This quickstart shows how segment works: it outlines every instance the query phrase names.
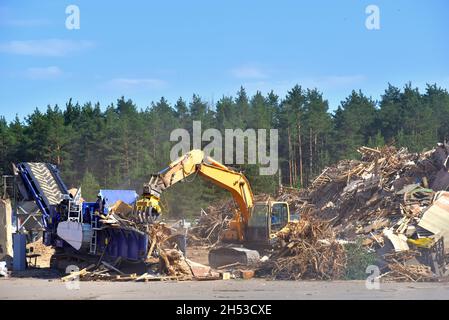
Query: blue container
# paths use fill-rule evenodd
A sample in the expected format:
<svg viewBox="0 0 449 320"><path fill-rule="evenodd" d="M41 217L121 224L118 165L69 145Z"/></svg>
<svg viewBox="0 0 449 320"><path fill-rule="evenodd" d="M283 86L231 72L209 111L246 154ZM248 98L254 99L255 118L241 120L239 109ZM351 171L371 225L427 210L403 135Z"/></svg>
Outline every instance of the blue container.
<svg viewBox="0 0 449 320"><path fill-rule="evenodd" d="M24 234L20 234L16 233L14 234L13 235L13 270L16 271L24 271L26 268L26 235Z"/></svg>

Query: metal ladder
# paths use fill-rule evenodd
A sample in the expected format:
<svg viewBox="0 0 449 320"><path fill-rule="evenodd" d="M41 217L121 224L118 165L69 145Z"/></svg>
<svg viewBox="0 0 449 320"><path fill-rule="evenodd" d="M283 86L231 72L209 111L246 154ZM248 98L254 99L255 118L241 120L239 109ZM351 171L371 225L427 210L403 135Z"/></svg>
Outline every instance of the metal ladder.
<svg viewBox="0 0 449 320"><path fill-rule="evenodd" d="M74 222L78 222L82 223L83 221L82 213L81 194L81 187L80 187L77 192L73 199L69 198L68 213L68 220Z"/></svg>
<svg viewBox="0 0 449 320"><path fill-rule="evenodd" d="M91 212L91 228L93 233L90 241L90 249L89 253L95 255L97 251L97 236L98 222L94 214L94 213Z"/></svg>

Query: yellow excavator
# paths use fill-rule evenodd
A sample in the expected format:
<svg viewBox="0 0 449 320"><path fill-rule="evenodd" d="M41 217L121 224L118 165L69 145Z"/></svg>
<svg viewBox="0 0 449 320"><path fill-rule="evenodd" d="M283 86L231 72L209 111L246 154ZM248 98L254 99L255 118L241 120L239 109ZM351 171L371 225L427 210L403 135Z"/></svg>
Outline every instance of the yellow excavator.
<svg viewBox="0 0 449 320"><path fill-rule="evenodd" d="M185 181L190 176L197 174L201 177L230 192L238 207L235 211L227 229L222 232L221 241L224 245L209 252L209 265L216 267L236 263L249 264L258 261L260 256L258 250L269 248L276 232L285 227L290 220L289 203L272 201L255 202L251 187L247 179L242 173L233 170L215 160L210 157L205 157L203 150L192 150L171 163L168 167L157 173L152 175L149 182L144 185L142 197L136 202L136 210L139 215L145 215L149 220L156 219L161 212L160 201L162 192L180 181Z"/></svg>

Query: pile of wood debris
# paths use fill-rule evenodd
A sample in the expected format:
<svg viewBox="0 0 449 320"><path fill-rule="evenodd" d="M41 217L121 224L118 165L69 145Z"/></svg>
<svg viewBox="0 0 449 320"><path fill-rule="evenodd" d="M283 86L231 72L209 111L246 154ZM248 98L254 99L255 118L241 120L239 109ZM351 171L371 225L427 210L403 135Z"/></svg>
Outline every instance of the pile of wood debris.
<svg viewBox="0 0 449 320"><path fill-rule="evenodd" d="M188 239L188 243L191 245L196 245L213 246L219 242L222 231L227 228L235 210L234 200L230 200L220 201L210 206L204 211L201 212L201 216L195 225L189 230Z"/></svg>
<svg viewBox="0 0 449 320"><path fill-rule="evenodd" d="M231 198L220 200L207 207L207 210L202 210L201 215L196 224L189 230L188 239L189 245L202 246L208 246L212 247L219 243L221 232L229 227L229 223L233 216L237 207L236 202ZM271 198L269 194L258 194L254 196L254 201L266 201Z"/></svg>
<svg viewBox="0 0 449 320"><path fill-rule="evenodd" d="M387 267L387 271L380 276L380 279L385 282L390 282L409 281L413 282L436 281L437 279L436 275L432 272L432 268L424 264L418 263L412 264L409 262L414 260L422 254L418 251L410 250L409 251L394 253L386 254L384 257L388 263Z"/></svg>
<svg viewBox="0 0 449 320"><path fill-rule="evenodd" d="M382 148L374 148L362 147L358 150L361 154L361 160L344 160L331 167L325 169L313 182L309 189L291 200L301 213L313 211L321 219L329 220L341 237L351 238L361 233L368 234L373 231L389 226L404 216L417 215L430 203L433 191L445 189L449 184L442 186L440 173L449 154L449 148L443 147L422 154L410 153L405 149L398 150L390 145ZM410 192L415 191L419 189L424 193L424 197L410 197ZM287 197L281 194L281 198L291 197L290 193ZM441 157L441 152L445 153L446 157ZM371 225L373 228L365 228Z"/></svg>
<svg viewBox="0 0 449 320"><path fill-rule="evenodd" d="M358 151L361 155L361 160L344 160L331 167L327 168L314 180L309 189L300 191L283 190L277 200L288 201L293 212L299 213L301 217L309 215L328 221L339 238L347 240L363 239L364 244L382 255L400 252L409 252L414 249L422 250L421 242L428 242L434 244L439 241L441 235L436 235L429 229L422 228L420 223L424 214L432 205L440 193L436 191L445 190L449 187L449 146L440 144L434 149L424 153L410 153L405 149L397 149L391 146L376 148L361 147ZM429 280L434 273L440 273L434 265L418 263L412 265L388 260L385 279L422 281ZM439 247L440 251L445 249Z"/></svg>
<svg viewBox="0 0 449 320"><path fill-rule="evenodd" d="M346 259L345 251L342 245L336 240L334 232L328 223L309 216L303 216L301 220L297 223L291 223L277 233L278 237L281 241L279 246L269 258L267 261L261 263L259 267L258 274L263 276L267 276L274 279L290 280L307 279L314 279L325 280L338 279L342 277L345 271Z"/></svg>
<svg viewBox="0 0 449 320"><path fill-rule="evenodd" d="M219 279L219 274L212 271L210 267L198 264L184 257L180 251L176 250L164 250L161 255L159 263L145 263L144 269L140 268L136 271L130 266L120 265L121 260L111 263L103 261L99 264L92 264L78 271L74 271L60 280L65 281L71 281L77 279L84 281L132 281L136 282L143 281L163 281L174 280L178 281L193 280L215 280Z"/></svg>

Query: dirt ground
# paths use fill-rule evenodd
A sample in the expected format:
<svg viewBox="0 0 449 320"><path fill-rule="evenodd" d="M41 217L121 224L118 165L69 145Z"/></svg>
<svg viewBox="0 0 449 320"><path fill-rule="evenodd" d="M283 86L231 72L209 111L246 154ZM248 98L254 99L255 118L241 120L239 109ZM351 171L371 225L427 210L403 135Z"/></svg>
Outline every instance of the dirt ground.
<svg viewBox="0 0 449 320"><path fill-rule="evenodd" d="M335 281L331 282L315 281L268 281L260 279L240 280L196 281L174 282L148 282L144 283L128 282L91 282L67 283L62 282L58 279L9 278L9 279L0 278L0 300L7 299L121 299L234 299L274 300L323 299L355 300L362 299L393 299L398 300L421 299L449 299L449 283L381 283L379 289L367 290L364 281Z"/></svg>
<svg viewBox="0 0 449 320"><path fill-rule="evenodd" d="M244 280L240 279L209 281L162 281L144 283L136 282L64 282L60 280L62 273L48 268L53 249L45 246L39 242L27 245L33 248L33 252L41 254L37 262L40 268L31 268L23 272L15 273L13 277L7 278L0 278L0 300L9 299L255 299L259 300L302 299L400 299L440 299L449 300L449 282L439 283L380 283L378 289L367 289L364 281L271 281L260 279ZM204 247L189 247L187 253L188 258L199 263L207 264L208 249Z"/></svg>
<svg viewBox="0 0 449 320"><path fill-rule="evenodd" d="M37 254L39 255L36 260L36 266L34 266L35 260L34 258L31 259L32 263L32 266L24 271L17 272L13 272L13 278L26 279L30 278L35 279L51 279L55 280L65 275L63 271L50 269L50 260L55 251L52 247L46 246L39 240L35 242L27 244L28 254ZM201 264L208 265L208 247L192 246L187 248L187 258L193 261ZM139 272L142 270L134 270L131 272Z"/></svg>
<svg viewBox="0 0 449 320"><path fill-rule="evenodd" d="M187 258L191 260L201 264L208 265L208 247L192 246L187 248L187 250L186 254Z"/></svg>
<svg viewBox="0 0 449 320"><path fill-rule="evenodd" d="M42 268L48 268L50 265L50 261L51 257L54 253L55 250L51 246L46 246L39 240L32 243L27 244L27 248L29 252L41 255L37 259L37 265ZM189 246L187 249L187 257L193 261L206 265L208 265L208 248L199 246ZM30 252L30 248L32 248L32 252Z"/></svg>

